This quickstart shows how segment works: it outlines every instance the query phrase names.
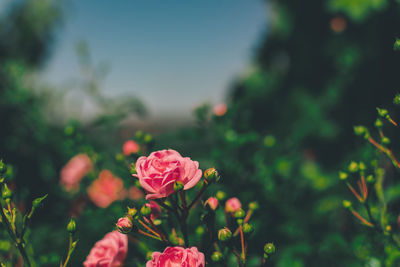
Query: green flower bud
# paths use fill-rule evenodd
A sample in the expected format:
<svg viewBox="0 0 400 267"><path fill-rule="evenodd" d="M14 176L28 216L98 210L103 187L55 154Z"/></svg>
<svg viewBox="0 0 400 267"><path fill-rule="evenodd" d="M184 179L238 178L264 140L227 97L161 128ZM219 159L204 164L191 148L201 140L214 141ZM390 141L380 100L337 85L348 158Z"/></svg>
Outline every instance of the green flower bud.
<svg viewBox="0 0 400 267"><path fill-rule="evenodd" d="M152 251L148 251L146 255L146 260L152 260L152 254L153 252Z"/></svg>
<svg viewBox="0 0 400 267"><path fill-rule="evenodd" d="M204 171L204 177L209 181L216 181L218 182L220 178L220 177L216 169L214 168L210 168Z"/></svg>
<svg viewBox="0 0 400 267"><path fill-rule="evenodd" d="M374 125L376 126L374 127L380 128L384 125L383 124L382 120L378 119L376 120Z"/></svg>
<svg viewBox="0 0 400 267"><path fill-rule="evenodd" d="M264 247L264 252L267 254L271 254L275 253L276 249L273 243L267 243Z"/></svg>
<svg viewBox="0 0 400 267"><path fill-rule="evenodd" d="M275 137L271 135L268 135L264 137L263 142L264 146L269 148L273 147L276 143L276 139Z"/></svg>
<svg viewBox="0 0 400 267"><path fill-rule="evenodd" d="M397 37L394 43L393 48L395 50L400 50L400 39L398 38Z"/></svg>
<svg viewBox="0 0 400 267"><path fill-rule="evenodd" d="M236 220L238 225L242 225L243 223L243 219L238 219Z"/></svg>
<svg viewBox="0 0 400 267"><path fill-rule="evenodd" d="M369 183L373 183L375 180L373 176L374 175L369 175L366 177L366 181Z"/></svg>
<svg viewBox="0 0 400 267"><path fill-rule="evenodd" d="M376 108L379 115L379 116L384 117L386 117L388 115L388 111L386 109L382 109L377 107L378 108Z"/></svg>
<svg viewBox="0 0 400 267"><path fill-rule="evenodd" d="M135 163L131 163L130 166L130 174L132 175L138 173L136 171L136 167Z"/></svg>
<svg viewBox="0 0 400 267"><path fill-rule="evenodd" d="M339 174L340 181L341 180L346 180L348 178L348 174L345 172L340 171Z"/></svg>
<svg viewBox="0 0 400 267"><path fill-rule="evenodd" d="M151 134L147 133L145 134L143 139L145 143L149 143L152 142L153 138Z"/></svg>
<svg viewBox="0 0 400 267"><path fill-rule="evenodd" d="M183 190L184 186L184 184L182 182L178 181L177 180L174 184L174 191L177 192Z"/></svg>
<svg viewBox="0 0 400 267"><path fill-rule="evenodd" d="M158 219L154 219L153 221L154 225L158 226L162 224L162 220Z"/></svg>
<svg viewBox="0 0 400 267"><path fill-rule="evenodd" d="M218 191L216 194L216 198L220 201L223 201L226 197L226 193L222 191Z"/></svg>
<svg viewBox="0 0 400 267"><path fill-rule="evenodd" d="M358 167L360 171L364 171L366 168L366 166L361 160L358 165Z"/></svg>
<svg viewBox="0 0 400 267"><path fill-rule="evenodd" d="M234 213L234 217L237 218L244 218L246 214L244 210L240 208L241 209L239 209Z"/></svg>
<svg viewBox="0 0 400 267"><path fill-rule="evenodd" d="M348 169L349 171L353 173L358 171L359 167L357 163L353 161L349 164Z"/></svg>
<svg viewBox="0 0 400 267"><path fill-rule="evenodd" d="M263 254L264 259L268 259L269 255L266 253Z"/></svg>
<svg viewBox="0 0 400 267"><path fill-rule="evenodd" d="M71 217L70 221L67 226L67 230L70 234L74 234L76 232L77 228L75 220L72 218Z"/></svg>
<svg viewBox="0 0 400 267"><path fill-rule="evenodd" d="M126 207L128 208L127 216L128 215L134 218L138 213L138 210L135 208Z"/></svg>
<svg viewBox="0 0 400 267"><path fill-rule="evenodd" d="M396 94L396 95L393 100L393 103L397 105L400 104L400 94ZM398 39L398 40L400 44L400 39Z"/></svg>
<svg viewBox="0 0 400 267"><path fill-rule="evenodd" d="M387 137L382 137L381 140L382 143L385 144L390 144L390 139Z"/></svg>
<svg viewBox="0 0 400 267"><path fill-rule="evenodd" d="M134 135L134 138L138 140L142 139L144 135L143 131L139 130L140 131L136 131Z"/></svg>
<svg viewBox="0 0 400 267"><path fill-rule="evenodd" d="M223 258L223 254L221 252L217 251L215 251L211 256L212 261L215 262L220 262Z"/></svg>
<svg viewBox="0 0 400 267"><path fill-rule="evenodd" d="M145 204L146 205L143 205L140 211L143 216L147 216L151 214L151 208L150 206Z"/></svg>
<svg viewBox="0 0 400 267"><path fill-rule="evenodd" d="M205 231L204 227L200 226L196 228L196 235L201 236L203 235Z"/></svg>
<svg viewBox="0 0 400 267"><path fill-rule="evenodd" d="M363 126L354 126L353 128L356 135L361 135L365 133L366 132L366 128Z"/></svg>
<svg viewBox="0 0 400 267"><path fill-rule="evenodd" d="M251 225L247 223L246 223L241 227L243 228L243 232L247 234L251 234L254 230L254 227Z"/></svg>
<svg viewBox="0 0 400 267"><path fill-rule="evenodd" d="M352 204L351 202L347 200L343 200L342 203L343 207L346 208L351 208Z"/></svg>
<svg viewBox="0 0 400 267"><path fill-rule="evenodd" d="M225 227L225 228L219 230L218 233L218 238L219 240L224 242L230 240L231 236L232 238L232 233L229 229Z"/></svg>
<svg viewBox="0 0 400 267"><path fill-rule="evenodd" d="M34 199L32 203L32 207L35 209L39 207L43 200L47 198L48 194L47 194L42 197Z"/></svg>
<svg viewBox="0 0 400 267"><path fill-rule="evenodd" d="M124 161L124 155L122 153L118 153L118 155L117 153L115 157L116 161L120 162Z"/></svg>
<svg viewBox="0 0 400 267"><path fill-rule="evenodd" d="M74 134L75 130L75 128L71 125L67 125L64 129L64 134L67 136L72 136Z"/></svg>
<svg viewBox="0 0 400 267"><path fill-rule="evenodd" d="M0 175L4 175L2 174L6 173L7 167L5 163L4 164L3 160L0 160Z"/></svg>
<svg viewBox="0 0 400 267"><path fill-rule="evenodd" d="M4 184L2 192L2 198L6 200L6 199L10 199L12 198L13 192L8 188L7 184Z"/></svg>
<svg viewBox="0 0 400 267"><path fill-rule="evenodd" d="M256 210L260 207L259 206L258 202L254 201L252 202L250 202L248 206L250 210Z"/></svg>

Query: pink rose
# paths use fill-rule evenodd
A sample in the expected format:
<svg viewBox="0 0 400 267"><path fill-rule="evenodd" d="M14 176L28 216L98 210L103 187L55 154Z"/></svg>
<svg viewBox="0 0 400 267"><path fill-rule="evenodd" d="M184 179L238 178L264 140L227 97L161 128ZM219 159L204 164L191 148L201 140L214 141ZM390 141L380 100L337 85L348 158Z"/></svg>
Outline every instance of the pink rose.
<svg viewBox="0 0 400 267"><path fill-rule="evenodd" d="M119 218L116 224L117 230L121 233L125 234L130 232L132 230L133 224L132 220L129 217L125 216L126 217Z"/></svg>
<svg viewBox="0 0 400 267"><path fill-rule="evenodd" d="M227 200L225 204L225 211L228 212L232 213L237 211L238 210L242 207L241 203L238 198L234 197Z"/></svg>
<svg viewBox="0 0 400 267"><path fill-rule="evenodd" d="M206 206L208 205L212 210L216 210L218 206L218 200L214 197L210 197L210 199L209 197L205 203L205 207Z"/></svg>
<svg viewBox="0 0 400 267"><path fill-rule="evenodd" d="M182 182L185 190L192 188L198 183L202 175L202 171L198 168L200 164L196 161L192 161L189 157L182 157L176 150L162 150L151 153L148 157L143 156L138 159L136 163L136 168L137 174L133 176L138 177L140 184L148 193L145 199L156 199L166 197L173 193L174 193L174 183L178 181Z"/></svg>
<svg viewBox="0 0 400 267"><path fill-rule="evenodd" d="M221 103L213 107L213 113L217 116L221 116L225 115L225 114L227 111L227 105L225 103Z"/></svg>
<svg viewBox="0 0 400 267"><path fill-rule="evenodd" d="M136 153L140 150L140 146L134 141L132 140L128 140L124 143L123 148L123 154L126 156L128 156L134 153Z"/></svg>
<svg viewBox="0 0 400 267"><path fill-rule="evenodd" d="M157 252L152 252L152 259L146 263L146 267L205 267L205 258L203 253L199 252L196 247L187 248L179 247L167 247L163 253Z"/></svg>
<svg viewBox="0 0 400 267"><path fill-rule="evenodd" d="M89 157L85 154L78 154L71 159L62 169L60 175L60 183L64 188L65 190L70 192L79 190L79 182L86 174L92 170L93 166L91 161Z"/></svg>
<svg viewBox="0 0 400 267"><path fill-rule="evenodd" d="M116 231L114 231L105 235L103 239L97 242L91 250L84 263L82 264L86 267L118 267L122 266L127 254L128 248L128 239L127 235L122 234Z"/></svg>
<svg viewBox="0 0 400 267"><path fill-rule="evenodd" d="M106 170L102 170L99 175L99 178L90 185L87 190L89 197L92 201L94 203L99 207L104 208L108 207L111 203L115 201L124 199L127 193L123 186L123 181L119 178L114 176L110 171Z"/></svg>

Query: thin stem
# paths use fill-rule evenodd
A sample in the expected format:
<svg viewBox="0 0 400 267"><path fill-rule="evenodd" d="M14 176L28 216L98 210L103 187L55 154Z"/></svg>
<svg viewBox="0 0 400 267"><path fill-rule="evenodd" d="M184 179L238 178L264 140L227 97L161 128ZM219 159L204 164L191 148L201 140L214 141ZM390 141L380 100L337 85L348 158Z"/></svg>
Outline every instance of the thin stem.
<svg viewBox="0 0 400 267"><path fill-rule="evenodd" d="M363 199L351 185L347 182L346 183L346 184L351 191L358 200L362 203L363 201Z"/></svg>
<svg viewBox="0 0 400 267"><path fill-rule="evenodd" d="M243 224L247 223L250 219L253 212L253 210L249 210L243 221ZM234 233L234 236L237 236L239 233L239 226Z"/></svg>
<svg viewBox="0 0 400 267"><path fill-rule="evenodd" d="M367 226L371 227L375 227L374 226L371 222L368 221L359 214L354 210L352 209L351 211L355 217L361 221L361 222Z"/></svg>
<svg viewBox="0 0 400 267"><path fill-rule="evenodd" d="M159 233L156 232L148 226L142 221L139 219L138 218L139 223L149 231L153 234L158 237L160 237Z"/></svg>
<svg viewBox="0 0 400 267"><path fill-rule="evenodd" d="M188 210L190 210L196 203L201 197L205 191L208 185L207 181L205 180L204 179L203 185L201 189L198 193L193 201L192 201L188 207Z"/></svg>
<svg viewBox="0 0 400 267"><path fill-rule="evenodd" d="M63 267L66 267L69 261L71 255L72 241L72 236L70 233L69 239L69 243L67 257L63 265Z"/></svg>
<svg viewBox="0 0 400 267"><path fill-rule="evenodd" d="M162 241L160 237L156 236L155 236L144 231L140 229L138 229L138 231L139 233L149 237L157 240Z"/></svg>
<svg viewBox="0 0 400 267"><path fill-rule="evenodd" d="M241 244L242 252L241 256L244 264L245 264L246 260L245 243L244 245L245 240L244 242L244 236L243 232L242 225L240 225L239 228L241 240Z"/></svg>

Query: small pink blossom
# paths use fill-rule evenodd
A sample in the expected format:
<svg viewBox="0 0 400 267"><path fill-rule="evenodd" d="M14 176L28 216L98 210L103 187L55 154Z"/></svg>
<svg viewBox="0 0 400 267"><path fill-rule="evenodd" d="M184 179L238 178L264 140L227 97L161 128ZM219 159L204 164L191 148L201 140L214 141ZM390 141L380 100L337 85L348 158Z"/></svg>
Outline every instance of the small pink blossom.
<svg viewBox="0 0 400 267"><path fill-rule="evenodd" d="M225 103L221 103L214 106L213 111L213 113L217 116L222 116L226 114L227 110L227 105Z"/></svg>
<svg viewBox="0 0 400 267"><path fill-rule="evenodd" d="M71 192L79 190L79 185L80 181L86 174L92 170L93 166L91 161L89 157L85 154L78 154L71 159L62 169L60 175L60 183L64 188L67 191Z"/></svg>
<svg viewBox="0 0 400 267"><path fill-rule="evenodd" d="M161 150L159 151L153 152L147 157L143 156L138 159L136 163L136 168L137 174L133 175L138 178L141 185L147 192L146 199L157 199L166 197L174 193L174 184L177 180L184 184L184 190L187 190L195 186L199 181L202 175L202 172L199 168L199 164L197 161L193 161L188 157L182 157L176 150Z"/></svg>
<svg viewBox="0 0 400 267"><path fill-rule="evenodd" d="M119 178L114 176L110 171L106 170L102 170L99 175L98 179L93 182L87 189L88 194L93 203L102 208L108 207L111 203L115 201L124 199L126 195L126 191L123 186L123 181Z"/></svg>
<svg viewBox="0 0 400 267"><path fill-rule="evenodd" d="M163 253L157 252L152 252L152 259L146 263L146 267L205 267L205 258L203 253L199 252L196 247L187 248L179 247L167 247Z"/></svg>
<svg viewBox="0 0 400 267"><path fill-rule="evenodd" d="M139 144L132 140L127 140L123 145L123 154L126 156L130 156L132 154L139 152L140 148Z"/></svg>
<svg viewBox="0 0 400 267"><path fill-rule="evenodd" d="M135 200L136 201L141 199L145 196L144 195L143 191L139 189L139 188L135 186L131 186L128 191L128 196L131 200Z"/></svg>
<svg viewBox="0 0 400 267"><path fill-rule="evenodd" d="M91 250L84 263L82 264L86 267L118 267L122 266L127 254L128 248L128 240L127 235L119 233L118 231L114 231L105 235L103 239L97 242Z"/></svg>
<svg viewBox="0 0 400 267"><path fill-rule="evenodd" d="M123 218L119 218L116 224L116 226L119 232L123 233L127 233L130 232L133 226L133 223L130 218L126 217L121 217Z"/></svg>
<svg viewBox="0 0 400 267"><path fill-rule="evenodd" d="M242 207L241 203L238 198L234 197L229 199L228 199L225 204L225 211L231 213L235 212L241 208Z"/></svg>
<svg viewBox="0 0 400 267"><path fill-rule="evenodd" d="M208 205L212 210L216 210L218 206L218 200L214 197L210 197L210 199L209 197L205 203L205 207L206 206Z"/></svg>

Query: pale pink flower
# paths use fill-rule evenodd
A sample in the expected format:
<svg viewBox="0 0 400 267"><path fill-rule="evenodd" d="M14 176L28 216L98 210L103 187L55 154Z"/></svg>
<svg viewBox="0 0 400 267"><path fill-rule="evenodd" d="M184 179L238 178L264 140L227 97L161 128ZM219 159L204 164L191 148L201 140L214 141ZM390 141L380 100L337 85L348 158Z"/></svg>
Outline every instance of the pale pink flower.
<svg viewBox="0 0 400 267"><path fill-rule="evenodd" d="M143 191L139 189L139 188L135 186L131 186L128 191L128 196L131 200L135 200L136 201L141 199L145 196L144 195Z"/></svg>
<svg viewBox="0 0 400 267"><path fill-rule="evenodd" d="M234 197L229 199L228 199L225 204L225 211L228 212L232 213L237 211L238 210L242 207L241 203L238 198Z"/></svg>
<svg viewBox="0 0 400 267"><path fill-rule="evenodd" d="M127 140L123 145L123 154L126 156L128 156L135 153L139 152L140 148L139 144L132 140Z"/></svg>
<svg viewBox="0 0 400 267"><path fill-rule="evenodd" d="M124 261L126 257L128 249L128 239L127 235L119 233L118 231L113 231L105 235L103 239L97 242L91 250L84 263L82 264L86 267L119 267L123 266Z"/></svg>
<svg viewBox="0 0 400 267"><path fill-rule="evenodd" d="M225 114L227 111L227 105L225 103L221 103L214 106L213 111L213 113L217 116L221 116L225 115Z"/></svg>
<svg viewBox="0 0 400 267"><path fill-rule="evenodd" d="M66 191L72 192L78 190L80 181L85 175L93 169L92 163L89 157L85 154L78 154L71 159L62 169L60 173L60 183Z"/></svg>
<svg viewBox="0 0 400 267"><path fill-rule="evenodd" d="M218 200L214 197L210 197L210 199L209 197L205 203L205 207L206 206L208 205L212 210L216 210L218 206Z"/></svg>
<svg viewBox="0 0 400 267"><path fill-rule="evenodd" d="M146 263L146 267L205 267L205 258L203 253L199 252L196 247L187 248L179 247L167 247L163 253L157 252L152 252L152 259Z"/></svg>
<svg viewBox="0 0 400 267"><path fill-rule="evenodd" d="M93 182L87 189L88 194L93 203L102 208L106 208L112 203L117 200L121 200L125 198L127 193L123 186L123 181L119 178L114 176L110 171L106 170L102 170L99 175L98 179Z"/></svg>
<svg viewBox="0 0 400 267"><path fill-rule="evenodd" d="M138 159L136 163L136 168L137 174L133 175L138 178L141 185L147 192L146 199L156 199L166 197L173 193L174 193L174 183L179 180L184 186L184 191L193 187L199 182L203 172L198 168L200 164L196 161L192 161L189 157L182 157L176 150L162 150L151 153L148 157L143 156Z"/></svg>

